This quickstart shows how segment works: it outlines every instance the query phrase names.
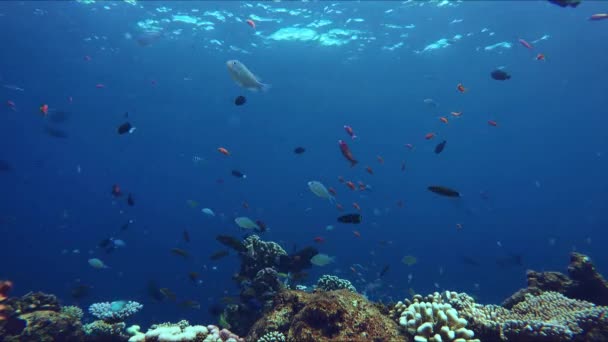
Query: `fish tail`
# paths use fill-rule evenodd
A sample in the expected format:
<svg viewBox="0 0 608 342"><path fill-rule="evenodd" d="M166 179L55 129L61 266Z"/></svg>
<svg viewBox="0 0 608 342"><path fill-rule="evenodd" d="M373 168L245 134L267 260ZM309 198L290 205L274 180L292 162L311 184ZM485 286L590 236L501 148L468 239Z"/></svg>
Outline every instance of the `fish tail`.
<svg viewBox="0 0 608 342"><path fill-rule="evenodd" d="M262 92L266 92L269 91L272 87L272 85L263 83L261 83L259 84L259 88Z"/></svg>

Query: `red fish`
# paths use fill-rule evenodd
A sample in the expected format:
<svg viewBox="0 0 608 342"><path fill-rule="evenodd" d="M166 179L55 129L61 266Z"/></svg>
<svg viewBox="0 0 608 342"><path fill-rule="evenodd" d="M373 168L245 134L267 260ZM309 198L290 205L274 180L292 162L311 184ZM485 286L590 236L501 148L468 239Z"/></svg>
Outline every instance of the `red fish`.
<svg viewBox="0 0 608 342"><path fill-rule="evenodd" d="M525 40L523 39L519 39L520 44L529 49L532 49L533 47L532 45Z"/></svg>
<svg viewBox="0 0 608 342"><path fill-rule="evenodd" d="M596 21L601 20L608 19L608 13L596 13L598 14L593 14L589 19L589 20Z"/></svg>
<svg viewBox="0 0 608 342"><path fill-rule="evenodd" d="M358 187L360 191L363 191L367 189L367 187L362 181L358 181Z"/></svg>
<svg viewBox="0 0 608 342"><path fill-rule="evenodd" d="M496 121L492 120L488 120L488 124L495 127L498 125Z"/></svg>
<svg viewBox="0 0 608 342"><path fill-rule="evenodd" d="M425 139L428 140L429 140L435 137L435 133L431 132L429 134L428 132L425 136Z"/></svg>
<svg viewBox="0 0 608 342"><path fill-rule="evenodd" d="M541 53L539 53L535 58L536 60L543 61L545 60L545 55Z"/></svg>
<svg viewBox="0 0 608 342"><path fill-rule="evenodd" d="M373 175L374 174L373 170L369 165L368 167L367 165L366 170L370 175Z"/></svg>
<svg viewBox="0 0 608 342"><path fill-rule="evenodd" d="M465 93L467 90L462 83L459 83L457 86L457 90L462 93Z"/></svg>
<svg viewBox="0 0 608 342"><path fill-rule="evenodd" d="M353 155L350 149L347 144L343 141L339 139L338 143L341 151L344 157L351 163L351 167L355 166L358 162L356 159L354 159Z"/></svg>
<svg viewBox="0 0 608 342"><path fill-rule="evenodd" d="M254 21L251 19L247 19L246 22L248 25L254 29L256 29L256 25Z"/></svg>
<svg viewBox="0 0 608 342"><path fill-rule="evenodd" d="M445 117L441 117L439 118L441 122L446 124L448 123L448 119Z"/></svg>
<svg viewBox="0 0 608 342"><path fill-rule="evenodd" d="M361 236L360 232L358 231L353 231L354 236L358 238L362 237Z"/></svg>
<svg viewBox="0 0 608 342"><path fill-rule="evenodd" d="M40 106L40 111L44 116L48 115L49 107L47 104L44 104Z"/></svg>
<svg viewBox="0 0 608 342"><path fill-rule="evenodd" d="M326 240L322 237L316 237L312 240L314 240L314 242L319 243L324 243L325 241Z"/></svg>
<svg viewBox="0 0 608 342"><path fill-rule="evenodd" d="M338 204L337 202L336 207L338 211L342 211L344 210L343 205L342 206L339 202Z"/></svg>
<svg viewBox="0 0 608 342"><path fill-rule="evenodd" d="M101 83L99 83L94 86L99 89L105 88L105 85Z"/></svg>
<svg viewBox="0 0 608 342"><path fill-rule="evenodd" d="M384 160L382 156L377 156L377 159L380 164L383 164L384 162Z"/></svg>
<svg viewBox="0 0 608 342"><path fill-rule="evenodd" d="M356 188L355 184L351 181L347 181L346 184L351 190L355 190Z"/></svg>
<svg viewBox="0 0 608 342"><path fill-rule="evenodd" d="M347 133L353 140L357 138L357 136L354 132L353 128L351 126L345 125L344 124L344 128Z"/></svg>
<svg viewBox="0 0 608 342"><path fill-rule="evenodd" d="M230 153L227 149L223 147L220 147L216 150L222 154L228 156L230 155Z"/></svg>
<svg viewBox="0 0 608 342"><path fill-rule="evenodd" d="M357 202L353 202L353 206L357 211L361 211L361 207L360 206Z"/></svg>
<svg viewBox="0 0 608 342"><path fill-rule="evenodd" d="M337 193L335 189L331 187L329 187L328 190L328 192L334 196L338 195L337 194Z"/></svg>
<svg viewBox="0 0 608 342"><path fill-rule="evenodd" d="M8 100L7 103L7 105L12 111L17 112L17 110L15 102L14 102L10 100Z"/></svg>
<svg viewBox="0 0 608 342"><path fill-rule="evenodd" d="M118 184L114 184L112 187L112 189L111 193L114 197L118 197L122 196L122 192L120 186Z"/></svg>

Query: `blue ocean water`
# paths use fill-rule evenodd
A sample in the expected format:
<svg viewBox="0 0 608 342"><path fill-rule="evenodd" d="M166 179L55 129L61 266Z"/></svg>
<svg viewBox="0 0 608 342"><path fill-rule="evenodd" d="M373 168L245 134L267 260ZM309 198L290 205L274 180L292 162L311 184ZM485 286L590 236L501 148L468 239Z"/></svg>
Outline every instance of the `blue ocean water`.
<svg viewBox="0 0 608 342"><path fill-rule="evenodd" d="M588 21L590 15L607 10L602 2L585 1L577 9L561 8L546 2L236 2L33 2L9 1L0 3L0 101L0 137L4 170L0 172L0 230L2 237L0 278L15 282L15 295L40 290L58 295L64 304L87 306L98 301L137 300L145 305L136 321L143 324L181 319L212 323L217 320L206 310L222 297L239 295L232 276L240 267L236 253L215 262L208 257L223 247L214 240L217 234L244 236L233 220L240 215L264 221L270 229L261 238L279 243L288 251L310 245L335 258L333 265L311 268L307 286L326 273L349 279L372 299L387 301L404 299L412 288L418 294L447 289L471 293L482 303L498 303L525 284L526 269L564 271L571 250L587 253L605 274L608 267L606 246L607 144L606 51L607 21ZM273 88L258 94L241 88L228 76L225 61L238 58ZM311 193L306 183L314 179L334 188L345 211ZM178 300L154 301L146 291L150 281L175 293ZM354 226L337 223L337 216L353 212L352 202L361 205L362 224ZM429 185L445 185L463 193L459 199L443 198L426 190ZM337 140L346 140L360 164L351 168L338 149ZM97 244L108 237L124 240L127 246L106 254ZM338 177L370 185L370 191L352 191L338 181ZM502 66L513 77L505 81L491 80L490 71ZM75 300L70 293L78 284L91 286L89 295ZM127 120L137 128L132 134L118 135L115 129ZM94 269L86 261L91 258L102 259L110 268ZM184 309L177 304L185 300L199 301L201 309ZM187 250L192 256L186 260L170 253L172 247ZM119 184L125 194L117 199L111 195L112 184ZM359 138L351 141L342 126L351 125ZM417 262L409 267L400 261L406 255L416 256ZM436 154L432 151L441 140L448 141L444 152ZM189 280L188 272L200 272L201 284ZM245 106L233 105L237 95L248 97ZM231 176L233 168L247 174L246 180ZM126 204L126 193L133 193L135 206ZM205 206L215 211L215 218L200 212ZM48 104L50 116L40 114L42 104ZM292 152L298 145L307 148L300 156ZM532 50L520 45L518 38L532 43ZM229 149L230 157L217 152L218 146ZM377 277L386 264L391 268L382 278ZM244 22L249 17L257 24L255 30ZM429 141L423 137L431 131L438 135ZM456 89L460 82L468 89L464 94ZM183 239L184 229L191 235L190 243ZM449 113L463 112L458 119Z"/></svg>

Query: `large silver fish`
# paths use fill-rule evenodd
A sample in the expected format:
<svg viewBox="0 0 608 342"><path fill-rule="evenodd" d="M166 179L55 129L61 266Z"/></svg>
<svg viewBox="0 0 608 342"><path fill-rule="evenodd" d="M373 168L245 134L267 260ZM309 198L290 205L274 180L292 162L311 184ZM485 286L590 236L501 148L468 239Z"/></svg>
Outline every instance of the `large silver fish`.
<svg viewBox="0 0 608 342"><path fill-rule="evenodd" d="M267 91L271 85L260 82L259 78L254 75L244 64L237 60L230 60L226 62L229 73L232 79L240 86L247 89L254 91Z"/></svg>

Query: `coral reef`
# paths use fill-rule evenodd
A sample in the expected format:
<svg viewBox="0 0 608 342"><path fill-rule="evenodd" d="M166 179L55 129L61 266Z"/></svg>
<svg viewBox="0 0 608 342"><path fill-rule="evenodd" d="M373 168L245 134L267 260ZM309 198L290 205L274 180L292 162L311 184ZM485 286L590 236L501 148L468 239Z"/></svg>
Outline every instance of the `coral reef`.
<svg viewBox="0 0 608 342"><path fill-rule="evenodd" d="M84 314L82 309L76 306L65 306L61 308L60 312L71 317L75 320L76 320L80 321L82 318Z"/></svg>
<svg viewBox="0 0 608 342"><path fill-rule="evenodd" d="M104 302L91 304L89 308L89 313L99 319L109 323L115 323L122 322L130 316L136 313L142 309L143 305L137 302L131 301L115 301L113 302Z"/></svg>
<svg viewBox="0 0 608 342"><path fill-rule="evenodd" d="M276 267L278 261L280 256L286 256L287 254L283 248L277 243L270 241L263 241L256 235L251 235L245 239L244 244L247 249L247 252L241 254L241 266L240 275L251 278L255 277L258 272L262 269Z"/></svg>
<svg viewBox="0 0 608 342"><path fill-rule="evenodd" d="M109 323L102 320L96 320L96 321L83 325L83 329L87 341L127 341L129 337L125 332L125 323L121 322L113 323Z"/></svg>
<svg viewBox="0 0 608 342"><path fill-rule="evenodd" d="M510 308L524 300L526 294L538 295L545 291L558 292L570 298L584 300L600 305L608 305L608 284L601 274L598 273L590 258L582 254L574 252L570 254L570 263L568 267L568 275L557 272L537 272L531 270L527 272L528 287L517 292L503 302L503 307Z"/></svg>
<svg viewBox="0 0 608 342"><path fill-rule="evenodd" d="M335 276L331 275L323 275L318 279L317 284L317 288L326 291L330 291L342 289L346 289L353 292L357 292L356 288L352 284L349 280L339 278Z"/></svg>
<svg viewBox="0 0 608 342"><path fill-rule="evenodd" d="M281 333L276 331L271 331L262 336L261 338L256 341L259 342L284 342L286 341L286 337Z"/></svg>
<svg viewBox="0 0 608 342"><path fill-rule="evenodd" d="M261 319L257 321L250 331L246 341L257 341L269 333L281 333L286 337L286 341L300 342L317 341L408 341L407 337L400 334L397 324L389 318L381 314L378 309L359 294L344 289L329 292L321 291L310 293L293 290L284 290L275 297L273 309L265 314Z"/></svg>
<svg viewBox="0 0 608 342"><path fill-rule="evenodd" d="M245 340L226 329L222 329L213 325L204 326L198 325L191 326L188 321L183 320L177 323L165 323L151 326L149 330L145 334L140 332L138 326L134 329L129 329L133 335L129 340L130 342L171 341L189 341L212 342L244 342Z"/></svg>
<svg viewBox="0 0 608 342"><path fill-rule="evenodd" d="M608 340L608 320L605 316L608 312L608 308L599 306L592 303L569 298L555 292L545 292L538 295L526 294L523 301L516 304L510 309L494 305L481 305L474 302L473 298L463 293L459 293L447 291L443 294L435 293L427 297L415 296L414 303L424 300L438 306L447 303L463 318L467 321L470 328L481 341L547 342L552 341L595 341ZM399 302L390 313L392 317L407 315L406 304ZM408 331L413 332L408 325ZM426 327L427 331L431 328Z"/></svg>
<svg viewBox="0 0 608 342"><path fill-rule="evenodd" d="M82 326L80 322L80 318L71 311L66 312L62 311L57 298L54 296L38 292L31 292L19 298L8 298L2 301L2 315L3 319L0 319L0 340L9 342L16 341L79 341L83 340Z"/></svg>

